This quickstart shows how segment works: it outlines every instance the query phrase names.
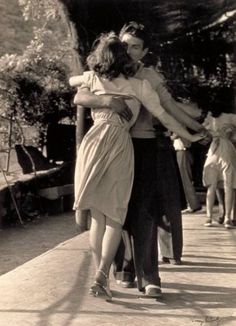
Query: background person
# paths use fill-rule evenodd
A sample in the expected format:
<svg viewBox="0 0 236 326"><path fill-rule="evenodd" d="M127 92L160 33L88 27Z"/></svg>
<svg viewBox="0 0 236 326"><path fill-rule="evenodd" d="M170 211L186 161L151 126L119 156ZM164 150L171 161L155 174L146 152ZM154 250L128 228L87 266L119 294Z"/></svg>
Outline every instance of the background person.
<svg viewBox="0 0 236 326"><path fill-rule="evenodd" d="M218 100L223 95L218 93L219 98L216 98L212 105L211 111L208 114L203 124L212 136L212 140L207 155L203 170L203 182L207 189L206 203L207 213L207 219L204 226L211 226L213 217L213 209L217 187L223 187L224 191L224 199L225 217L224 226L228 229L234 227L231 218L235 194L236 184L236 150L234 144L236 137L236 114L226 113L228 111L227 104L223 101Z"/></svg>
<svg viewBox="0 0 236 326"><path fill-rule="evenodd" d="M171 137L173 141L173 145L175 149L177 161L180 173L184 191L185 196L187 203L187 210L184 212L193 213L198 211L202 208L196 193L193 183L192 168L193 162L193 158L192 154L190 150L191 144L190 142L184 139L180 138L173 134Z"/></svg>

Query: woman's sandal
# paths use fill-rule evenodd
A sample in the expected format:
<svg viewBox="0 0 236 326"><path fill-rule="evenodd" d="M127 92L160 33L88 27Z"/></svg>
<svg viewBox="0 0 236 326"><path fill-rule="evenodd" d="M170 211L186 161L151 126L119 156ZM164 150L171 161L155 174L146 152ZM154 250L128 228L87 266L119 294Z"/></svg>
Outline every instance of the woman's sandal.
<svg viewBox="0 0 236 326"><path fill-rule="evenodd" d="M107 301L111 301L112 299L112 294L109 287L109 281L108 277L102 270L98 270L98 272L102 274L105 277L106 281L106 287L105 285L100 283L101 282L95 281L94 283L91 287L89 291L89 293L95 297L103 298Z"/></svg>

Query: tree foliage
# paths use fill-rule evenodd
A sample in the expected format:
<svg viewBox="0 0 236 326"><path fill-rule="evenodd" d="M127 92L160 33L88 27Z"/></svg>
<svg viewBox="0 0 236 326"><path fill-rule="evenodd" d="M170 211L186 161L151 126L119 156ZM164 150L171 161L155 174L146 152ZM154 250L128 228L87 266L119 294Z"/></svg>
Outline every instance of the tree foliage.
<svg viewBox="0 0 236 326"><path fill-rule="evenodd" d="M70 4L69 8L71 17L76 24L80 40L81 53L86 56L94 40L99 33L113 29L118 32L124 23L133 20L139 21L148 27L152 34L152 47L146 63L156 66L164 73L169 87L173 95L178 98L186 97L195 99L199 93L199 88L208 90L208 94L223 87L233 88L235 69L236 13L236 0L201 0L197 1L185 0L152 0L148 1L140 0L115 1L107 0L94 0L78 1L63 1Z"/></svg>
<svg viewBox="0 0 236 326"><path fill-rule="evenodd" d="M53 20L57 19L59 15L59 11L58 2L57 0L46 0L48 1L40 0L19 0L19 5L21 6L23 13L24 18L27 20L31 19L32 20L40 20L43 18L48 22L50 22L53 18Z"/></svg>
<svg viewBox="0 0 236 326"><path fill-rule="evenodd" d="M12 117L24 124L34 126L38 128L43 136L48 124L52 122L56 122L65 117L74 120L76 114L71 106L72 91L68 83L68 77L70 73L68 62L72 59L68 49L70 41L65 27L61 22L58 15L59 10L56 1L29 1L19 0L25 19L36 19L40 21L34 29L34 33L33 38L30 43L26 48L22 55L12 54L13 55L6 54L0 58L0 115L8 118Z"/></svg>
<svg viewBox="0 0 236 326"><path fill-rule="evenodd" d="M212 1L199 0L198 2L182 0L172 1L161 0L155 1L131 0L127 1L89 0L84 1L70 0L18 0L20 6L25 19L34 21L35 25L33 38L22 55L5 55L0 58L0 97L1 103L0 114L7 116L15 115L24 122L30 124L37 124L44 128L49 121L55 121L66 114L71 117L71 91L67 82L72 67L74 73L81 70L78 52L85 57L95 37L101 32L113 29L118 32L123 23L132 20L140 20L150 27L153 32L152 63L164 72L169 86L175 97L197 97L199 88L206 88L210 91L223 87L232 88L234 76L235 19L233 13L236 8L235 1L216 0ZM77 28L77 35L73 27L73 23Z"/></svg>
<svg viewBox="0 0 236 326"><path fill-rule="evenodd" d="M235 58L234 50L236 37L235 32L236 25L234 21L230 21L224 24L215 26L211 28L201 30L198 32L189 34L179 38L172 42L166 42L157 48L160 60L158 64L160 69L164 70L169 86L176 97L189 97L195 100L199 100L201 89L205 94L207 89L210 98L210 96L223 88L227 88L231 89L230 94L234 94ZM230 100L231 110L235 110L232 106L232 97ZM226 96L226 101L228 100Z"/></svg>

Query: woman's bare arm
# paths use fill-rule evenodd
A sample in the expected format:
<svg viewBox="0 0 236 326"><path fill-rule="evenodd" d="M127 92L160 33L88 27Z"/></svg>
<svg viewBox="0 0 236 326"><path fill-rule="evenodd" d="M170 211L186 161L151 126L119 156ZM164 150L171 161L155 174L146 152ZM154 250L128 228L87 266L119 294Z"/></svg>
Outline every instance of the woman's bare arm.
<svg viewBox="0 0 236 326"><path fill-rule="evenodd" d="M84 89L78 89L78 90L74 98L74 103L81 106L85 107L94 108L105 108L110 109L118 114L123 118L128 121L130 121L133 115L130 109L127 104L126 105L125 99L120 96L114 97L116 96L104 95L97 95L93 93L88 89L86 88L82 88Z"/></svg>

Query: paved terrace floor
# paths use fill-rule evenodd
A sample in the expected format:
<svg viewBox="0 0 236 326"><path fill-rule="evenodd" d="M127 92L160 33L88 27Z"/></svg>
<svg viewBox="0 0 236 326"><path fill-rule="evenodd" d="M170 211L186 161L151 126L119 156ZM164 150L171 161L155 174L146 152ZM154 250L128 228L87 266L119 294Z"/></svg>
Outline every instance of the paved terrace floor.
<svg viewBox="0 0 236 326"><path fill-rule="evenodd" d="M227 230L217 224L210 229L203 226L205 215L204 211L197 214L183 215L184 235L184 249L183 262L182 266L160 265L160 271L162 282L163 298L158 300L144 298L134 289L123 289L116 284L113 278L111 278L111 287L114 297L111 303L92 297L87 293L93 280L94 270L88 240L88 232L78 236L74 236L12 270L0 276L0 326L93 326L97 325L116 326L138 326L142 325L157 326L186 326L236 326L236 230ZM47 224L47 232L53 236L57 232L64 232L59 228L68 226L72 232L73 216L71 212L69 215L56 216L54 221ZM34 233L35 241L41 247L43 238L41 226L41 233L37 233L37 227L25 229L25 240ZM4 235L4 229L0 235Z"/></svg>

